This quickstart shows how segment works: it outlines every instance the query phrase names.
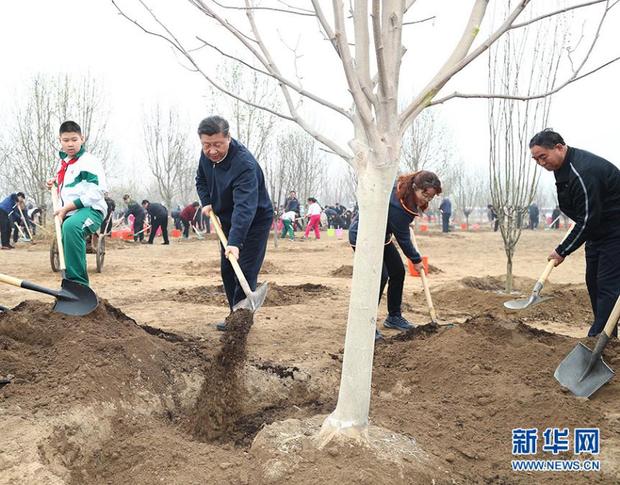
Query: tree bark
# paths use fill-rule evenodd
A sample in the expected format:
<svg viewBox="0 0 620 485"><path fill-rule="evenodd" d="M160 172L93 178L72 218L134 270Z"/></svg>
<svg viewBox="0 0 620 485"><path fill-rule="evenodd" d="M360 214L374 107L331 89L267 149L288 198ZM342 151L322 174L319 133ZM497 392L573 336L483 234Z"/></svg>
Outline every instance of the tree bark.
<svg viewBox="0 0 620 485"><path fill-rule="evenodd" d="M339 433L363 440L367 434L368 416L370 401L374 345L385 232L389 198L398 166L394 163L379 169L370 161L360 173L357 195L360 211L360 215L353 269L352 285L340 387L338 401L335 411L325 420L321 433L320 441L328 442L334 434Z"/></svg>

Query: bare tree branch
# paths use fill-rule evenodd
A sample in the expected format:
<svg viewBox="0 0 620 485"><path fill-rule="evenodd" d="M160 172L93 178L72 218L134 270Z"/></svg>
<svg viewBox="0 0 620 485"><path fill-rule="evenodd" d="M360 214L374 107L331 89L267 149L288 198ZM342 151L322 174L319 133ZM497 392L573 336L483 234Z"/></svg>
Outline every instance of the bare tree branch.
<svg viewBox="0 0 620 485"><path fill-rule="evenodd" d="M250 69L275 79L280 82L282 82L302 96L306 97L337 112L351 121L351 114L341 107L304 89L301 85L295 83L283 77L278 73L273 73L260 69L241 59L225 52L213 44L197 36L195 37L205 45L215 50L224 57L235 61L245 66Z"/></svg>
<svg viewBox="0 0 620 485"><path fill-rule="evenodd" d="M573 10L605 2L608 2L608 0L595 0L588 2L571 6L551 12L545 14L531 19L527 21L520 23L513 24L508 30L518 29L547 18ZM613 5L610 7L609 8L613 7ZM617 3L617 1L613 4Z"/></svg>
<svg viewBox="0 0 620 485"><path fill-rule="evenodd" d="M292 6L291 9L282 9L271 7L262 7L258 6L246 7L242 7L225 5L215 0L210 0L215 4L223 8L224 9L245 11L249 10L260 11L260 10L291 14L305 16L315 17L315 13L311 11Z"/></svg>
<svg viewBox="0 0 620 485"><path fill-rule="evenodd" d="M529 2L529 0L523 0L517 8L512 12L499 29L494 32L481 46L468 55L469 50L479 31L482 20L485 14L488 2L487 0L476 0L464 31L452 54L444 64L437 74L401 114L399 118L400 133L402 134L413 118L423 109L428 106L434 97L453 75L458 72L476 58L504 33Z"/></svg>
<svg viewBox="0 0 620 485"><path fill-rule="evenodd" d="M596 44L600 37L600 33L605 20L610 10L618 2L614 2L614 4L606 8L603 13L599 22L591 43L579 66L574 71L572 76L559 85L544 93L523 95L506 95L489 93L468 95L461 93L454 93L445 97L429 103L429 106L440 104L454 98L489 98L523 100L521 101L533 100L543 98L554 94L570 84L594 73L620 60L620 56L612 59L581 75L579 74L590 57ZM601 3L597 1L592 3Z"/></svg>

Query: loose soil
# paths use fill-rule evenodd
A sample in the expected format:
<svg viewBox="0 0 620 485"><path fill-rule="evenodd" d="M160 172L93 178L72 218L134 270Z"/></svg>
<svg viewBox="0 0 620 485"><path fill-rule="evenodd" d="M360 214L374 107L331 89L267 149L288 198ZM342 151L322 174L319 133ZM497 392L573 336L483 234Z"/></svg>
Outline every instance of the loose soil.
<svg viewBox="0 0 620 485"><path fill-rule="evenodd" d="M0 389L0 483L107 484L198 483L292 483L445 484L620 483L620 385L615 378L589 399L578 399L557 384L552 372L579 340L592 348L595 342L584 337L592 317L583 278L583 250L578 251L554 271L542 294L554 298L518 313L502 307L505 300L527 297L546 263L545 257L562 236L550 231L524 232L515 258L516 294L503 294L504 261L500 235L488 231L442 235L435 227L417 238L423 253L443 272L430 272L431 294L440 319L457 323L449 327L423 326L404 334L381 328L386 338L376 345L370 415L372 448L363 448L336 442L319 451L313 438L324 416L334 409L337 397L351 278L332 273L352 265L352 255L337 238L296 242L280 241L278 248L269 247L266 261L274 266L259 280L269 282L269 301L254 315L239 311L227 319L232 331L221 333L212 324L229 314L219 278L219 249L215 241L175 241L169 246L127 244L131 252L109 247L103 274L90 273L93 287L104 300L93 314L80 319L51 312L51 298L12 287L0 286L0 304L13 309L0 315L0 377L12 381ZM511 430L515 428L600 427L602 437L599 473L512 473ZM54 288L60 281L50 270L47 248L43 243L0 254L3 271ZM428 317L420 279L406 276L403 312L413 323L427 323ZM605 360L613 369L620 369L620 345L614 339L605 350ZM572 454L539 453L536 458L573 458ZM378 322L386 315L385 297L379 308ZM429 465L421 471L419 456Z"/></svg>
<svg viewBox="0 0 620 485"><path fill-rule="evenodd" d="M273 283L268 285L268 291L263 306L283 306L300 304L318 298L328 298L336 295L336 290L325 285L308 283L300 285L287 285L283 286ZM164 290L162 294L178 302L208 302L209 304L228 305L223 285L216 285L212 286L203 286L186 289L183 288L171 293Z"/></svg>

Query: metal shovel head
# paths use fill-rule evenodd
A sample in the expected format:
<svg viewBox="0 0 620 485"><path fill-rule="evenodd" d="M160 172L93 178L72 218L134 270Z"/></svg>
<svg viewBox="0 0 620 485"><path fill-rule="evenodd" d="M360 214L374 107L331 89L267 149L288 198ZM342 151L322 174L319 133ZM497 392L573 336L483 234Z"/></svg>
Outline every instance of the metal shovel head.
<svg viewBox="0 0 620 485"><path fill-rule="evenodd" d="M244 299L239 302L233 307L233 311L240 309L247 309L254 313L257 310L262 306L266 298L268 287L268 283L263 283L254 291Z"/></svg>
<svg viewBox="0 0 620 485"><path fill-rule="evenodd" d="M520 310L537 304L552 298L547 296L542 297L536 294L532 294L529 298L525 299L516 300L512 300L504 302L504 306L509 309L514 310Z"/></svg>
<svg viewBox="0 0 620 485"><path fill-rule="evenodd" d="M67 279L62 279L61 289L56 296L56 302L53 308L54 311L68 315L79 316L87 315L96 309L98 305L98 298L92 289L87 286L81 284Z"/></svg>
<svg viewBox="0 0 620 485"><path fill-rule="evenodd" d="M614 371L599 357L588 374L584 376L584 374L588 368L593 354L591 350L583 344L579 342L560 364L553 375L560 384L568 389L574 394L579 397L589 397L601 387L609 381L614 375Z"/></svg>

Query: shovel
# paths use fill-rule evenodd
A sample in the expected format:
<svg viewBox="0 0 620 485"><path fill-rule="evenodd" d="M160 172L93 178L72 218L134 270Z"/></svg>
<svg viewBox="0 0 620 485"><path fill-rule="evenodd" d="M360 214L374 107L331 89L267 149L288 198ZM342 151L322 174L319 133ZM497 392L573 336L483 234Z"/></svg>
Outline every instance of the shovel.
<svg viewBox="0 0 620 485"><path fill-rule="evenodd" d="M29 227L28 221L24 215L24 214L20 206L18 205L17 207L21 216L23 223L24 221L24 226L29 238L31 242L33 242L33 238Z"/></svg>
<svg viewBox="0 0 620 485"><path fill-rule="evenodd" d="M86 315L93 311L98 305L98 301L94 292L88 287L64 278L61 285L61 290L55 290L40 286L31 282L6 275L0 273L0 282L30 290L54 296L57 300L53 308L54 311L68 315L81 316Z"/></svg>
<svg viewBox="0 0 620 485"><path fill-rule="evenodd" d="M435 325L442 326L453 327L454 325L450 323L440 323L437 319L436 312L432 300L431 296L428 282L426 272L423 266L420 271L420 275L427 304L429 310L429 314L431 319L431 323ZM413 245L416 250L419 254L415 233L413 227L410 226L410 232Z"/></svg>
<svg viewBox="0 0 620 485"><path fill-rule="evenodd" d="M516 300L510 300L503 303L505 307L512 310L520 310L547 300L551 298L546 296L541 297L540 294L546 281L555 265L555 260L550 260L547 264L542 274L536 283L529 298ZM571 225L561 241L562 243L572 231L573 225Z"/></svg>
<svg viewBox="0 0 620 485"><path fill-rule="evenodd" d="M252 312L254 312L263 305L268 289L267 283L263 283L254 291L252 291L239 265L238 261L232 254L228 258L232 266L240 284L246 296L246 298L237 303L233 308L233 311L240 309L248 309ZM211 211L211 221L220 240L224 248L228 245L226 237L221 227L218 217Z"/></svg>
<svg viewBox="0 0 620 485"><path fill-rule="evenodd" d="M590 351L583 343L578 343L556 369L554 376L562 386L567 388L578 397L589 397L610 380L616 373L602 360L602 353L610 338L620 316L620 296L619 296L602 332L598 338L594 351Z"/></svg>

